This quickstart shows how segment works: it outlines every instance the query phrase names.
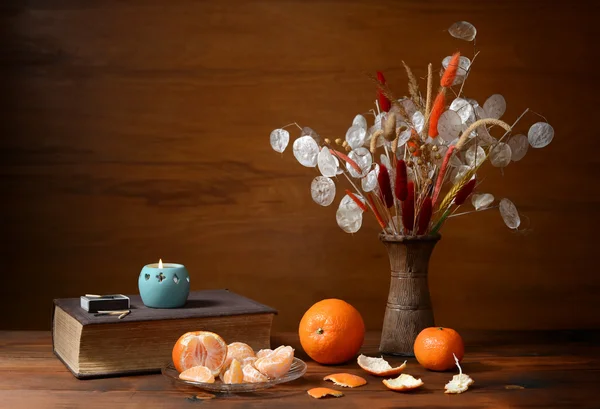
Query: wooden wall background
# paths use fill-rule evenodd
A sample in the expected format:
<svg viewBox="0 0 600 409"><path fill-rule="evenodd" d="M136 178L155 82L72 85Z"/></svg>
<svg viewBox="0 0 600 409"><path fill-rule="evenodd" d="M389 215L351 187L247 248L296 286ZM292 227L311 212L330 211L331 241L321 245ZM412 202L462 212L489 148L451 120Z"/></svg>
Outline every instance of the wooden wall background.
<svg viewBox="0 0 600 409"><path fill-rule="evenodd" d="M599 163L597 129L598 25L586 2L556 1L234 1L148 0L132 1L33 0L3 2L0 7L1 193L2 328L49 328L51 299L89 293L136 292L140 267L161 258L186 264L191 272L193 289L226 287L278 308L277 329L295 329L304 311L316 300L339 296L357 306L370 329L381 326L388 287L388 261L377 236L376 222L369 217L358 235L341 233L335 222L335 207L321 208L310 201L309 186L315 171L299 166L289 151L282 156L272 151L267 140L271 129L296 121L332 138L343 136L354 115L371 108L375 90L362 72L382 70L398 94L406 92L402 58L422 77L428 62L438 63L457 48L471 54L470 45L451 38L445 31L454 21L467 20L477 25L480 54L466 88L467 94L483 102L492 93L502 93L509 103L505 117L511 122L527 107L546 116L557 132L554 142L544 150L531 150L523 161L509 166L503 173L488 167L484 190L511 198L530 222L526 233L516 234L506 229L495 210L448 222L432 259L430 284L438 324L463 328L583 328L600 326L597 304L600 282L597 266L598 191ZM530 116L521 124L524 131L538 118Z"/></svg>

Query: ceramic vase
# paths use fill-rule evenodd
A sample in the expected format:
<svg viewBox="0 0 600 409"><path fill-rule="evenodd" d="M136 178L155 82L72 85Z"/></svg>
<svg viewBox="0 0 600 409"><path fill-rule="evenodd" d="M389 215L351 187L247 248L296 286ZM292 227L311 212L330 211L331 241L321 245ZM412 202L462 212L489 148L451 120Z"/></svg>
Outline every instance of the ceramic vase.
<svg viewBox="0 0 600 409"><path fill-rule="evenodd" d="M428 284L428 267L431 254L436 244L441 239L440 235L408 237L399 237L385 234L381 234L380 239L387 249L389 257L391 270L391 278L380 344L380 352L384 354L407 356L414 356L413 347L417 335L425 328L434 326L434 318Z"/></svg>

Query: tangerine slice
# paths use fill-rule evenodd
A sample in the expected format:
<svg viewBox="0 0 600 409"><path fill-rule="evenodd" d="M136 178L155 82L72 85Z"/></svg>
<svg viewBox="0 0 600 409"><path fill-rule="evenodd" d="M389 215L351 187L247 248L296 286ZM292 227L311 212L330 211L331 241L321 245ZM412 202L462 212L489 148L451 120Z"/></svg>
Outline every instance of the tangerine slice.
<svg viewBox="0 0 600 409"><path fill-rule="evenodd" d="M279 378L287 373L292 365L294 354L294 349L290 346L281 346L273 351L272 353L257 359L254 363L254 367L271 379L275 379Z"/></svg>
<svg viewBox="0 0 600 409"><path fill-rule="evenodd" d="M274 351L271 349L261 349L256 353L256 357L259 358L261 358L268 355Z"/></svg>
<svg viewBox="0 0 600 409"><path fill-rule="evenodd" d="M317 387L309 390L306 392L312 397L318 399L323 398L327 396L340 397L345 396L342 392L334 390L329 388L321 387Z"/></svg>
<svg viewBox="0 0 600 409"><path fill-rule="evenodd" d="M236 359L241 362L246 358L255 356L254 350L247 344L240 342L232 342L227 347L227 355L223 367L224 369L228 369L233 359Z"/></svg>
<svg viewBox="0 0 600 409"><path fill-rule="evenodd" d="M172 357L175 367L179 372L183 372L188 369L197 366L205 366L212 372L213 376L219 374L224 364L227 354L227 345L221 337L215 333L204 331L197 331L195 332L189 332L181 336L176 343L172 352Z"/></svg>
<svg viewBox="0 0 600 409"><path fill-rule="evenodd" d="M352 388L361 386L366 384L368 382L363 378L354 374L346 373L337 373L335 374L327 375L322 379L326 381L330 380L336 385L344 387L348 387Z"/></svg>
<svg viewBox="0 0 600 409"><path fill-rule="evenodd" d="M396 378L390 379L386 379L382 381L385 386L392 390L402 392L413 390L418 388L424 384L421 379L417 379L410 375L406 374L402 374Z"/></svg>
<svg viewBox="0 0 600 409"><path fill-rule="evenodd" d="M196 366L186 370L179 374L179 378L183 380L195 382L208 383L214 383L215 381L214 376L211 370L204 366Z"/></svg>
<svg viewBox="0 0 600 409"><path fill-rule="evenodd" d="M249 364L253 364L257 359L258 358L254 356L252 357L247 357L242 360L241 363L242 369L245 365Z"/></svg>
<svg viewBox="0 0 600 409"><path fill-rule="evenodd" d="M377 376L388 376L397 375L401 373L406 367L406 361L401 365L396 367L392 367L386 360L382 358L368 357L362 354L357 358L357 362L359 366L370 374Z"/></svg>
<svg viewBox="0 0 600 409"><path fill-rule="evenodd" d="M254 367L253 364L247 364L242 368L243 376L243 382L248 383L254 383L267 382L268 378Z"/></svg>
<svg viewBox="0 0 600 409"><path fill-rule="evenodd" d="M229 368L225 372L223 376L222 381L227 384L238 384L243 382L243 374L242 369L240 363L237 359L233 359Z"/></svg>

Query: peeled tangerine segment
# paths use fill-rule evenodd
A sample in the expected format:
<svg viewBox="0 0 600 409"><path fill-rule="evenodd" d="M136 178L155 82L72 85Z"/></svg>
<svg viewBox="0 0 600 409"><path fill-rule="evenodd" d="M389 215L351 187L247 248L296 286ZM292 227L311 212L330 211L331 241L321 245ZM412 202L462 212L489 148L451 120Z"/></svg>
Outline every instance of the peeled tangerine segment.
<svg viewBox="0 0 600 409"><path fill-rule="evenodd" d="M492 166L499 167L506 167L511 161L512 154L510 146L507 143L499 142L494 146L490 149L489 156L490 161Z"/></svg>
<svg viewBox="0 0 600 409"><path fill-rule="evenodd" d="M462 98L455 98L448 109L456 112L459 116L463 124L471 122L475 120L475 114L473 106L466 100Z"/></svg>
<svg viewBox="0 0 600 409"><path fill-rule="evenodd" d="M465 374L458 374L453 376L452 380L445 385L445 394L457 394L462 393L468 390L468 387L474 383L474 380Z"/></svg>
<svg viewBox="0 0 600 409"><path fill-rule="evenodd" d="M249 363L244 366L242 370L243 374L243 383L255 383L268 382L268 378L257 369L256 369L252 363Z"/></svg>
<svg viewBox="0 0 600 409"><path fill-rule="evenodd" d="M554 136L554 131L552 126L545 122L538 122L531 126L528 132L528 140L530 144L533 148L542 148L550 144Z"/></svg>
<svg viewBox="0 0 600 409"><path fill-rule="evenodd" d="M377 176L378 178L379 169L379 165L375 164L374 168L368 172L366 176L362 178L361 182L361 186L364 192L369 192L373 190L374 190L378 183Z"/></svg>
<svg viewBox="0 0 600 409"><path fill-rule="evenodd" d="M386 387L392 390L401 392L405 391L409 391L418 388L424 384L421 379L417 379L410 375L406 374L402 374L398 377L393 379L386 379L382 381Z"/></svg>
<svg viewBox="0 0 600 409"><path fill-rule="evenodd" d="M270 137L270 143L273 149L277 152L281 153L285 150L289 143L289 132L283 129L276 129L271 132Z"/></svg>
<svg viewBox="0 0 600 409"><path fill-rule="evenodd" d="M179 378L183 380L195 382L206 383L214 383L215 381L214 376L211 370L204 366L195 366L184 371L179 374Z"/></svg>
<svg viewBox="0 0 600 409"><path fill-rule="evenodd" d="M243 373L242 368L240 363L237 359L233 359L229 368L225 372L222 379L224 383L229 384L236 384L243 383Z"/></svg>
<svg viewBox="0 0 600 409"><path fill-rule="evenodd" d="M338 159L330 152L329 148L324 146L319 153L317 158L317 162L318 168L322 175L326 177L332 177L336 176L338 171L339 163Z"/></svg>
<svg viewBox="0 0 600 409"><path fill-rule="evenodd" d="M352 177L359 178L365 176L368 172L372 164L372 158L371 154L369 150L363 147L359 147L349 152L348 157L354 161L358 165L361 170L361 174L349 164L346 164L347 169Z"/></svg>
<svg viewBox="0 0 600 409"><path fill-rule="evenodd" d="M476 36L477 32L476 28L470 23L466 21L460 21L451 25L448 31L450 35L458 39L464 40L469 42L474 40Z"/></svg>
<svg viewBox="0 0 600 409"><path fill-rule="evenodd" d="M485 102L483 106L484 111L487 113L488 117L498 119L505 113L506 109L506 102L503 96L499 94L494 94L488 98Z"/></svg>
<svg viewBox="0 0 600 409"><path fill-rule="evenodd" d="M396 375L402 372L406 367L406 361L398 367L392 367L384 358L368 357L362 354L357 358L357 362L360 367L369 373L373 375L380 376L387 376Z"/></svg>
<svg viewBox="0 0 600 409"><path fill-rule="evenodd" d="M269 349L261 349L256 353L256 357L259 358L263 357L273 352L273 350Z"/></svg>
<svg viewBox="0 0 600 409"><path fill-rule="evenodd" d="M477 193L472 195L471 200L473 207L477 210L484 209L494 202L494 200L495 200L493 195L488 193L478 194Z"/></svg>
<svg viewBox="0 0 600 409"><path fill-rule="evenodd" d="M459 136L462 129L462 121L460 116L455 111L451 110L446 110L440 117L438 121L437 129L440 137L449 142L455 139Z"/></svg>
<svg viewBox="0 0 600 409"><path fill-rule="evenodd" d="M361 386L366 384L368 382L363 378L354 374L346 373L338 373L334 374L328 375L322 379L326 381L332 381L336 385L344 387L348 387L352 388Z"/></svg>
<svg viewBox="0 0 600 409"><path fill-rule="evenodd" d="M306 167L313 167L317 166L317 159L319 152L319 147L316 141L310 136L306 135L307 136L302 136L295 140L293 144L293 154L300 164Z"/></svg>
<svg viewBox="0 0 600 409"><path fill-rule="evenodd" d="M316 387L318 388L313 388L307 391L308 395L309 395L314 398L318 399L323 398L327 396L337 397L341 397L345 395L342 392L338 391L328 388L320 387Z"/></svg>
<svg viewBox="0 0 600 409"><path fill-rule="evenodd" d="M255 356L253 349L247 344L240 342L234 342L227 345L227 352L226 359L223 366L224 369L228 369L233 360L235 359L241 362L246 358Z"/></svg>
<svg viewBox="0 0 600 409"><path fill-rule="evenodd" d="M357 148L363 145L366 139L367 134L365 128L358 124L356 125L352 125L348 130L346 134L345 139L349 146L353 149Z"/></svg>
<svg viewBox="0 0 600 409"><path fill-rule="evenodd" d="M511 161L518 161L522 159L526 154L529 146L529 142L527 137L522 134L512 136L507 143L511 149Z"/></svg>
<svg viewBox="0 0 600 409"><path fill-rule="evenodd" d="M499 206L499 210L503 220L507 226L512 229L517 229L520 224L520 217L516 207L509 199L503 198L500 202Z"/></svg>
<svg viewBox="0 0 600 409"><path fill-rule="evenodd" d="M269 354L257 359L254 363L254 367L269 378L272 379L277 379L288 373L293 361L294 355L294 349L290 346L281 346Z"/></svg>
<svg viewBox="0 0 600 409"><path fill-rule="evenodd" d="M329 206L333 201L335 197L336 191L335 183L330 178L323 176L318 176L313 179L311 186L311 195L314 202L322 206Z"/></svg>
<svg viewBox="0 0 600 409"><path fill-rule="evenodd" d="M181 373L190 368L198 366L205 366L211 371L213 375L218 375L221 371L225 362L227 354L227 345L223 339L218 335L214 333L206 331L200 331L196 332L189 332L181 336L177 342L173 350L173 361L176 368Z"/></svg>
<svg viewBox="0 0 600 409"><path fill-rule="evenodd" d="M465 160L467 165L472 167L480 164L484 159L486 155L484 150L481 146L477 145L473 145L465 152Z"/></svg>

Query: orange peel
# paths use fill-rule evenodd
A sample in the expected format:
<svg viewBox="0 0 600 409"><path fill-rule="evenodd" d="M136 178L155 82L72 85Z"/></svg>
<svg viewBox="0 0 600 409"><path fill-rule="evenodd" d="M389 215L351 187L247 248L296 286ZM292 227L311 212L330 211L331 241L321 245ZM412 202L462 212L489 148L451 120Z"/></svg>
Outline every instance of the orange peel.
<svg viewBox="0 0 600 409"><path fill-rule="evenodd" d="M400 374L397 378L385 379L382 381L385 386L390 389L394 391L403 392L410 391L416 389L420 387L424 384L421 379L417 379L410 375L406 374Z"/></svg>
<svg viewBox="0 0 600 409"><path fill-rule="evenodd" d="M342 392L334 390L329 388L321 387L317 387L309 390L306 392L312 397L318 399L323 398L329 396L337 397L341 397L345 395Z"/></svg>
<svg viewBox="0 0 600 409"><path fill-rule="evenodd" d="M354 374L346 373L337 373L328 375L323 378L323 380L328 381L332 381L335 385L352 388L361 386L366 384L368 382L363 378Z"/></svg>
<svg viewBox="0 0 600 409"><path fill-rule="evenodd" d="M384 358L369 357L362 354L358 356L357 361L358 365L367 372L372 375L379 376L391 376L400 374L406 367L406 361L398 367L392 367Z"/></svg>
<svg viewBox="0 0 600 409"><path fill-rule="evenodd" d="M467 375L462 373L462 369L459 363L457 356L453 354L456 364L459 370L459 374L453 376L452 380L448 382L445 386L445 394L459 394L464 392L468 390L469 386L473 384L474 380Z"/></svg>

